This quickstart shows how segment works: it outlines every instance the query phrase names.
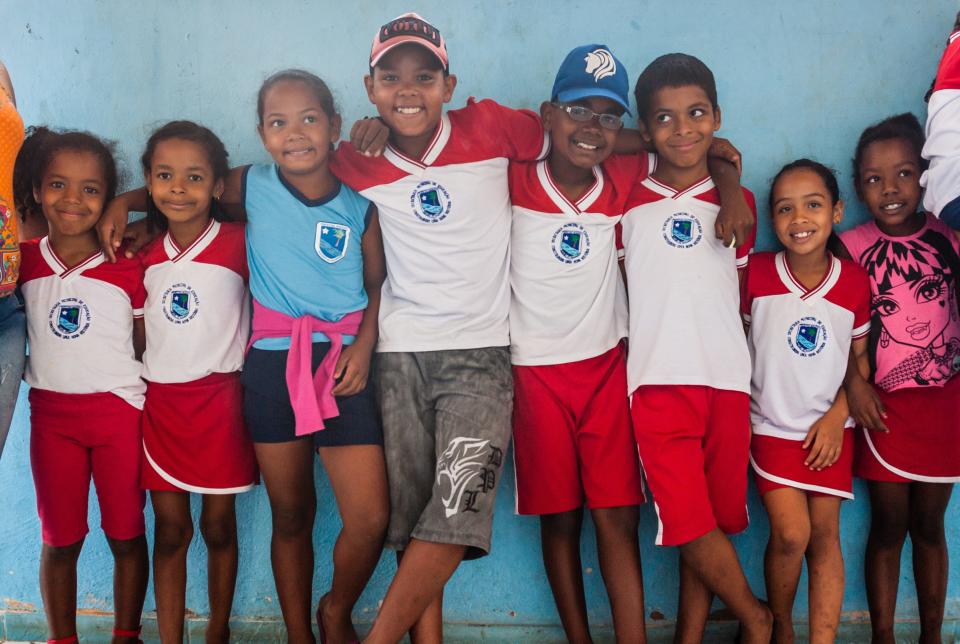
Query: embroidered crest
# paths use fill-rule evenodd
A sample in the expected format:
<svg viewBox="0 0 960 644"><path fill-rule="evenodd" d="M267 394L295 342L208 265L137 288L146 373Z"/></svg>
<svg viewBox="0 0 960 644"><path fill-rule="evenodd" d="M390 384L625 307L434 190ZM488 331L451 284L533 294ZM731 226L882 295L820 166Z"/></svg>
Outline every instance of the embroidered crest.
<svg viewBox="0 0 960 644"><path fill-rule="evenodd" d="M89 328L92 318L90 310L84 301L78 298L70 297L61 300L54 305L50 312L48 321L50 330L58 337L68 340L74 339L84 334Z"/></svg>
<svg viewBox="0 0 960 644"><path fill-rule="evenodd" d="M697 216L682 212L672 214L664 223L662 229L663 237L669 246L680 248L689 248L694 246L702 240L703 232L702 226Z"/></svg>
<svg viewBox="0 0 960 644"><path fill-rule="evenodd" d="M439 183L432 181L423 181L417 185L410 197L410 205L416 217L422 221L429 223L437 223L446 218L451 208L451 200L448 191Z"/></svg>
<svg viewBox="0 0 960 644"><path fill-rule="evenodd" d="M823 349L827 340L827 333L824 324L818 319L811 316L805 316L791 325L787 333L788 344L793 352L805 358L819 354Z"/></svg>
<svg viewBox="0 0 960 644"><path fill-rule="evenodd" d="M567 264L578 263L586 258L590 250L590 241L589 236L585 228L579 224L573 223L568 223L559 228L552 237L552 247L555 257L560 261Z"/></svg>
<svg viewBox="0 0 960 644"><path fill-rule="evenodd" d="M165 317L170 321L176 324L184 324L195 318L199 311L199 299L195 291L187 283L177 283L165 290L161 298L161 306Z"/></svg>
<svg viewBox="0 0 960 644"><path fill-rule="evenodd" d="M319 257L328 263L336 263L345 256L350 238L350 228L344 225L322 222L318 222L316 228L315 249Z"/></svg>

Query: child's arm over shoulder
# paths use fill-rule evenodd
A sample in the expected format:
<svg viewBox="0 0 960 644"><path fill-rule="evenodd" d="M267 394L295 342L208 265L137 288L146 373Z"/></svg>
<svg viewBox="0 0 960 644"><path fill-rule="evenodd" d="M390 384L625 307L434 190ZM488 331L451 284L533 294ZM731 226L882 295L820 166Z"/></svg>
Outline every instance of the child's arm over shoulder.
<svg viewBox="0 0 960 644"><path fill-rule="evenodd" d="M727 246L740 248L747 245L752 246L755 237L756 217L756 207L751 194L741 189L739 173L731 163L711 156L709 162L710 173L720 196L721 207L715 222L715 235Z"/></svg>
<svg viewBox="0 0 960 644"><path fill-rule="evenodd" d="M531 110L510 108L502 105L491 99L478 100L473 97L468 99L466 107L448 113L452 121L468 127L476 137L483 137L492 145L496 146L501 155L514 161L534 161L544 157L549 149L549 140L545 134L540 115Z"/></svg>

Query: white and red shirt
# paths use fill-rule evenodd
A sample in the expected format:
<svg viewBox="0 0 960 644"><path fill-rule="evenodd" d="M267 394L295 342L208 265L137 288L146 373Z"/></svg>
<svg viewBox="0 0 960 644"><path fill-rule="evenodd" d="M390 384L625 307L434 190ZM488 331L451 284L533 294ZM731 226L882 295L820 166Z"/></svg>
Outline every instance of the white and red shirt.
<svg viewBox="0 0 960 644"><path fill-rule="evenodd" d="M246 263L244 228L242 224L211 221L206 228L188 248L180 248L169 232L154 241L143 253L144 283L147 295L144 310L146 333L146 349L143 356L143 377L150 382L169 383L189 382L214 374L240 371L249 334L249 298L247 289L248 275Z"/></svg>
<svg viewBox="0 0 960 644"><path fill-rule="evenodd" d="M851 341L868 336L870 328L870 302L869 279L865 271L853 261L830 257L830 265L821 282L808 291L792 273L784 252L755 254L751 258L741 303L741 313L745 324L749 325L748 342L753 362L751 389L751 420L754 433L799 441L804 440L809 430L828 410L834 402L846 372ZM854 426L853 419L848 419L846 427Z"/></svg>
<svg viewBox="0 0 960 644"><path fill-rule="evenodd" d="M575 202L568 200L554 183L546 160L535 163L513 163L510 167L510 194L513 206L510 270L512 294L510 317L511 360L515 365L543 365L568 363L598 356L614 347L627 334L627 305L625 288L619 272L617 229L627 197L638 178L645 176L656 155L610 156L602 165L594 168L595 183Z"/></svg>
<svg viewBox="0 0 960 644"><path fill-rule="evenodd" d="M465 108L445 113L429 146L419 159L410 159L389 145L381 157L365 157L348 144L341 145L330 167L341 180L378 206L388 275L382 287L379 321L380 335L377 351L383 352L463 349L509 345L510 290L508 270L511 213L507 174L509 160L532 161L544 155L547 145L539 117L533 112L508 109L490 100L469 101Z"/></svg>
<svg viewBox="0 0 960 644"><path fill-rule="evenodd" d="M750 393L750 358L740 320L738 270L746 267L754 236L738 249L727 248L715 234L715 223L720 207L719 195L710 176L679 192L650 177L636 184L629 198L621 225L629 302L628 392L642 385L698 385ZM747 202L755 212L753 194L744 189Z"/></svg>
<svg viewBox="0 0 960 644"><path fill-rule="evenodd" d="M120 253L116 264L109 263L99 251L73 267L67 267L52 248L48 237L21 243L22 257L20 283L26 307L30 353L24 377L30 387L62 393L77 394L111 392L142 410L146 385L141 379L141 363L135 359L133 343L133 319L142 316L144 300L143 271L139 261L127 259Z"/></svg>
<svg viewBox="0 0 960 644"><path fill-rule="evenodd" d="M960 30L951 35L938 67L933 92L929 100L926 127L926 141L921 155L929 161L929 166L922 176L920 182L925 189L924 209L938 216L943 207L960 195Z"/></svg>

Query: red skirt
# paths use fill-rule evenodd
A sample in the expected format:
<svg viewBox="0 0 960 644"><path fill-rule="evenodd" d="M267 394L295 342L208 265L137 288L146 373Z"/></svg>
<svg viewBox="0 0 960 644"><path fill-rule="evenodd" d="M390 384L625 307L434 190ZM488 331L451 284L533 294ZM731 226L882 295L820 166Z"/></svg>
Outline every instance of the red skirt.
<svg viewBox="0 0 960 644"><path fill-rule="evenodd" d="M955 376L942 387L921 387L901 389L891 392L878 391L887 412L886 424L890 432L869 431L859 427L854 466L855 476L869 480L891 482L904 482L915 481L941 483L960 482L960 376Z"/></svg>
<svg viewBox="0 0 960 644"><path fill-rule="evenodd" d="M825 495L836 496L846 499L853 499L852 486L852 467L854 456L854 429L848 429L844 431L842 450L838 461L832 465L819 471L810 470L804 463L809 453L809 449L802 449L803 441L787 439L763 435L753 435L751 442L751 461L755 474L755 481L760 495L778 488L791 487L806 491L812 495Z"/></svg>
<svg viewBox="0 0 960 644"><path fill-rule="evenodd" d="M141 486L147 490L192 492L204 494L234 494L249 490L256 483L258 476L253 446L245 427L242 412L242 390L239 373L216 373L195 381L184 383L149 383L142 419L143 447Z"/></svg>

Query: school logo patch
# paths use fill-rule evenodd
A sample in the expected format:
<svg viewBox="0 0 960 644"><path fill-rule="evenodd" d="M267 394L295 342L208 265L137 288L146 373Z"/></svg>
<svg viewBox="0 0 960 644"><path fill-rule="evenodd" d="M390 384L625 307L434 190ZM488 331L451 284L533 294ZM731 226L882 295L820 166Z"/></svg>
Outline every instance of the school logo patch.
<svg viewBox="0 0 960 644"><path fill-rule="evenodd" d="M574 223L568 223L559 228L552 237L552 245L553 253L558 260L566 264L578 263L586 258L590 250L590 240L587 232L582 225Z"/></svg>
<svg viewBox="0 0 960 644"><path fill-rule="evenodd" d="M65 340L70 340L80 337L89 329L92 317L89 307L84 301L78 298L69 297L61 300L54 305L49 314L49 328L54 335Z"/></svg>
<svg viewBox="0 0 960 644"><path fill-rule="evenodd" d="M350 238L350 228L344 225L322 222L318 222L316 228L315 249L319 257L328 263L336 263L345 256Z"/></svg>
<svg viewBox="0 0 960 644"><path fill-rule="evenodd" d="M170 321L176 324L185 324L195 318L199 311L199 299L195 291L187 283L177 283L166 289L161 298L161 306L165 317Z"/></svg>
<svg viewBox="0 0 960 644"><path fill-rule="evenodd" d="M689 248L698 244L703 236L703 228L697 216L682 212L672 214L664 223L662 229L663 237L669 246L680 248Z"/></svg>
<svg viewBox="0 0 960 644"><path fill-rule="evenodd" d="M451 201L449 193L443 186L436 182L427 180L418 184L411 195L410 200L411 209L417 218L428 223L438 223L447 217L451 208Z"/></svg>
<svg viewBox="0 0 960 644"><path fill-rule="evenodd" d="M585 72L594 76L595 83L606 77L615 75L617 69L616 62L611 53L607 49L599 48L587 54L584 60L586 64Z"/></svg>
<svg viewBox="0 0 960 644"><path fill-rule="evenodd" d="M793 323L789 328L787 334L787 342L793 352L800 356L807 357L819 354L825 346L828 338L825 326L819 319L811 316L805 316Z"/></svg>

